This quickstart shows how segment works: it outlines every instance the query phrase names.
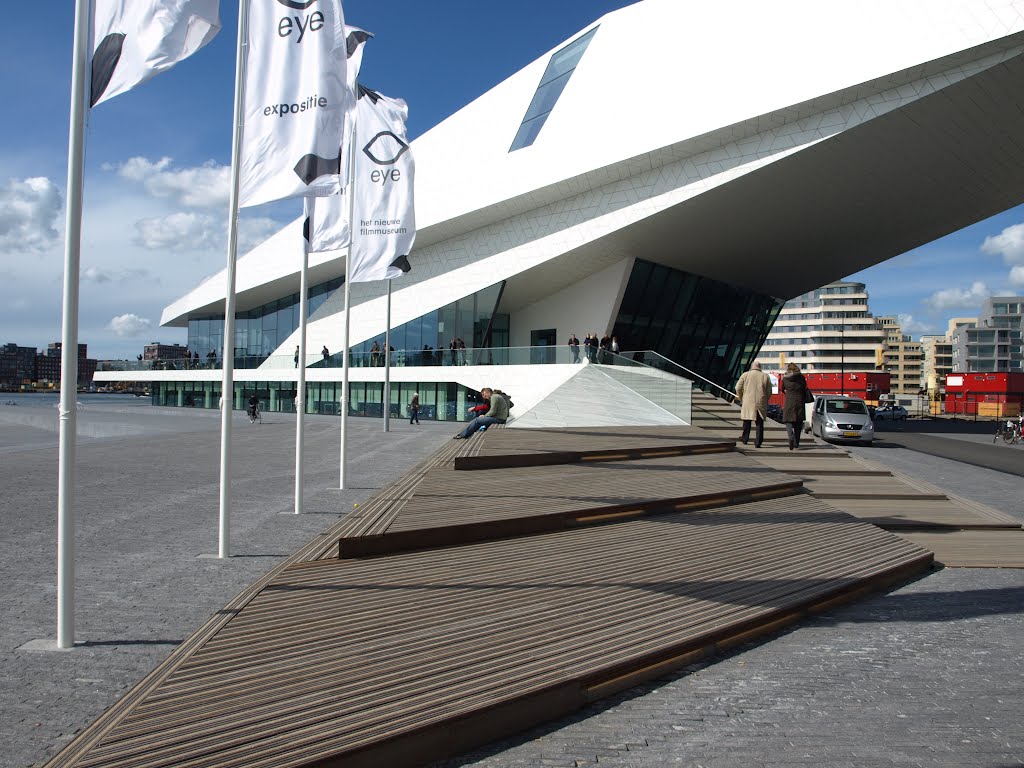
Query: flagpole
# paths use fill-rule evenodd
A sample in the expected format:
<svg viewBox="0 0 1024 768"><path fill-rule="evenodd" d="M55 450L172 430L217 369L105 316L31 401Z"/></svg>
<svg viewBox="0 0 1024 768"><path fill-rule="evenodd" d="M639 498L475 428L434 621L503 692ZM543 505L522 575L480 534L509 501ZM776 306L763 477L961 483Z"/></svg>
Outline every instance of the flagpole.
<svg viewBox="0 0 1024 768"><path fill-rule="evenodd" d="M57 646L66 650L74 646L75 558L74 531L75 527L74 496L77 428L78 330L81 237L86 109L86 91L88 84L89 12L91 4L88 0L76 0L69 127L69 154L67 180L67 195L61 363L61 391L59 413L57 589Z"/></svg>
<svg viewBox="0 0 1024 768"><path fill-rule="evenodd" d="M349 390L349 376L350 356L349 352L350 332L350 312L351 300L350 287L351 261L357 226L354 216L355 206L356 166L356 149L357 125L353 117L350 151L349 183L346 192L349 196L349 208L348 215L350 236L349 249L346 259L345 274L345 318L343 338L343 373L341 403L340 480L339 486L343 491L346 487L347 429Z"/></svg>
<svg viewBox="0 0 1024 768"><path fill-rule="evenodd" d="M386 328L384 355L385 367L383 397L384 421L384 433L389 432L390 426L390 336L391 314L392 280L388 278L387 283Z"/></svg>
<svg viewBox="0 0 1024 768"><path fill-rule="evenodd" d="M304 244L300 277L300 327L296 391L296 431L295 514L301 514L303 505L304 418L306 395L306 362L308 298L308 249Z"/></svg>
<svg viewBox="0 0 1024 768"><path fill-rule="evenodd" d="M238 35L236 57L236 86L235 91L231 183L229 206L227 269L227 285L223 339L222 345L223 375L221 406L220 514L219 519L219 558L230 558L231 461L232 416L234 393L233 389L236 268L239 198L239 181L244 119L245 57L247 46L247 32L248 0L242 0L239 4Z"/></svg>

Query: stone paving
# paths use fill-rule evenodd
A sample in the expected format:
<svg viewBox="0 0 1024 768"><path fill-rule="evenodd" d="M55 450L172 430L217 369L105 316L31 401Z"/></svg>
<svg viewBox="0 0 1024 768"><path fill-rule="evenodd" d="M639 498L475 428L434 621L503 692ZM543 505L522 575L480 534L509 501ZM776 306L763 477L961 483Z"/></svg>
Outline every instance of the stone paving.
<svg viewBox="0 0 1024 768"><path fill-rule="evenodd" d="M838 768L874 768L878 766L925 766L995 768L1024 765L1024 671L1019 660L1024 647L1024 570L943 569L893 591L828 612L783 633L597 704L575 715L456 759L437 764L434 768L510 768L514 766L607 766L611 768L659 768L676 765L704 768L828 766ZM1024 495L1019 477L897 448L876 447L851 449L862 456L1024 519Z"/></svg>
<svg viewBox="0 0 1024 768"><path fill-rule="evenodd" d="M36 425L28 407L0 411L0 531L0 746L0 767L30 766L49 758L242 589L338 519L341 514L443 444L454 431L451 425L424 422L419 428L393 419L391 433L383 434L381 420L349 420L349 490L339 491L339 419L309 416L306 433L306 512L298 517L293 512L295 423L293 415L265 414L263 425L253 425L240 413L234 421L232 559L200 557L218 552L219 414L205 411L88 405L80 414L80 440L76 497L77 596L76 639L83 644L71 651L34 652L20 649L27 643L55 637L56 481L55 412Z"/></svg>

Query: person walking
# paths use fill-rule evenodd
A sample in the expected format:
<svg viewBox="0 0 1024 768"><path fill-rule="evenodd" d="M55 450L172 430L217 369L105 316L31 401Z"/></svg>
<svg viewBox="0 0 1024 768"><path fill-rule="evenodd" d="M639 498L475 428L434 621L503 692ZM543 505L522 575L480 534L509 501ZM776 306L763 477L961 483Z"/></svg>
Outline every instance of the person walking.
<svg viewBox="0 0 1024 768"><path fill-rule="evenodd" d="M786 426L789 446L790 450L798 449L805 419L805 406L807 402L813 400L805 378L796 363L789 363L786 368L786 372L780 381L780 391L784 395L783 420Z"/></svg>
<svg viewBox="0 0 1024 768"><path fill-rule="evenodd" d="M378 367L380 364L380 360L381 352L379 343L375 340L370 351L370 357L371 367Z"/></svg>
<svg viewBox="0 0 1024 768"><path fill-rule="evenodd" d="M419 393L415 391L410 402L409 408L410 414L410 424L420 425L418 415L420 407Z"/></svg>
<svg viewBox="0 0 1024 768"><path fill-rule="evenodd" d="M579 363L580 359L579 354L579 347L580 343L575 334L571 334L568 344L572 357L572 362L575 364Z"/></svg>
<svg viewBox="0 0 1024 768"><path fill-rule="evenodd" d="M740 439L743 444L748 444L752 421L756 422L754 447L760 448L763 442L764 426L769 399L772 393L771 377L762 371L760 363L755 360L747 372L741 375L736 385L736 393L741 402L742 433Z"/></svg>
<svg viewBox="0 0 1024 768"><path fill-rule="evenodd" d="M299 345L297 345L294 352L294 367L297 368L299 360L300 349Z"/></svg>

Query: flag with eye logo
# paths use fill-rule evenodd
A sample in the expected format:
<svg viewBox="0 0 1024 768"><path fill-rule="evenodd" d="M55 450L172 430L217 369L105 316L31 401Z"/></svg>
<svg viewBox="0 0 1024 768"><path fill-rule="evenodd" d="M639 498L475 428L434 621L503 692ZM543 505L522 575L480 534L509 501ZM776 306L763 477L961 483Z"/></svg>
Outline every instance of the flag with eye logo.
<svg viewBox="0 0 1024 768"><path fill-rule="evenodd" d="M355 177L340 196L306 198L306 218L304 230L308 252L325 252L351 246L347 274L351 282L365 282L399 277L412 268L407 258L415 242L414 165L406 134L407 107L404 101L390 98L360 86L357 112L358 138ZM348 194L354 188L355 237L350 239Z"/></svg>
<svg viewBox="0 0 1024 768"><path fill-rule="evenodd" d="M90 67L90 103L91 107L133 88L188 57L210 42L220 29L219 0L93 0L92 37Z"/></svg>
<svg viewBox="0 0 1024 768"><path fill-rule="evenodd" d="M347 181L347 169L342 161L342 148L355 108L355 97L347 74L348 40L341 0L261 0L250 2L245 64L244 125L239 172L239 207L246 207L289 198L338 194Z"/></svg>

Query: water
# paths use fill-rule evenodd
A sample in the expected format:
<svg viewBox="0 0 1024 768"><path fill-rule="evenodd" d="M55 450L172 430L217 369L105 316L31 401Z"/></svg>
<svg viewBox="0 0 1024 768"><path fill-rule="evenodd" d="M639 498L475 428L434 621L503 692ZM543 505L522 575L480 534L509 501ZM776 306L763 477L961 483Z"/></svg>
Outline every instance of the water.
<svg viewBox="0 0 1024 768"><path fill-rule="evenodd" d="M57 408L60 400L60 393L6 393L0 392L0 409L5 408L25 407L32 408ZM100 405L123 407L128 406L151 406L151 401L149 397L137 397L133 395L117 394L83 394L77 394L77 401L79 408L87 408L91 406Z"/></svg>

